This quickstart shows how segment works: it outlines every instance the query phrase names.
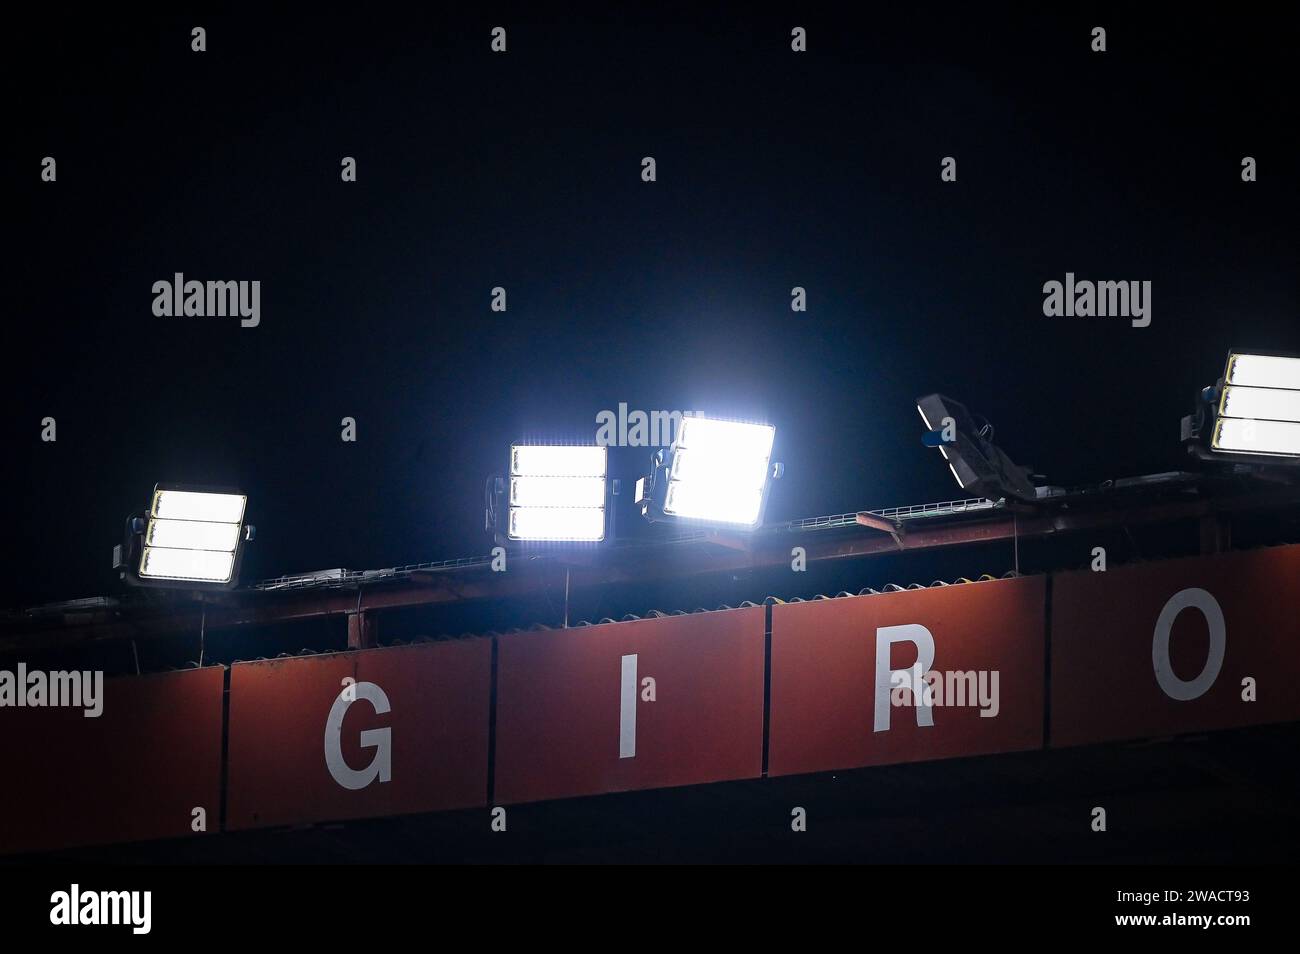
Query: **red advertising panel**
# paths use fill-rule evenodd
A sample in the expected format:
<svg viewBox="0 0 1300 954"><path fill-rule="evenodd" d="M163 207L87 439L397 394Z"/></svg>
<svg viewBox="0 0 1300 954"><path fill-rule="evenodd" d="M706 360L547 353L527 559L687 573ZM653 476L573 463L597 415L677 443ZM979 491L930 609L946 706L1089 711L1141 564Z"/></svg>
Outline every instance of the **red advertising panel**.
<svg viewBox="0 0 1300 954"><path fill-rule="evenodd" d="M512 802L699 783L759 776L762 758L765 610L755 607L499 637L495 775L497 801Z"/></svg>
<svg viewBox="0 0 1300 954"><path fill-rule="evenodd" d="M1050 745L1059 746L1175 734L1300 719L1300 545L1118 568L1110 571L1059 574L1053 577L1051 649L1052 663Z"/></svg>
<svg viewBox="0 0 1300 954"><path fill-rule="evenodd" d="M227 828L234 829L421 812L486 804L491 648L489 639L468 639L419 645L235 664L232 668L229 713Z"/></svg>
<svg viewBox="0 0 1300 954"><path fill-rule="evenodd" d="M0 671L0 761L6 782L0 788L0 853L181 836L215 831L219 823L223 676L222 667L104 680L101 672L97 688L94 673L30 671L23 665Z"/></svg>
<svg viewBox="0 0 1300 954"><path fill-rule="evenodd" d="M1044 577L1021 578L773 606L772 622L769 775L778 775L1030 749L1041 745L1044 714Z"/></svg>

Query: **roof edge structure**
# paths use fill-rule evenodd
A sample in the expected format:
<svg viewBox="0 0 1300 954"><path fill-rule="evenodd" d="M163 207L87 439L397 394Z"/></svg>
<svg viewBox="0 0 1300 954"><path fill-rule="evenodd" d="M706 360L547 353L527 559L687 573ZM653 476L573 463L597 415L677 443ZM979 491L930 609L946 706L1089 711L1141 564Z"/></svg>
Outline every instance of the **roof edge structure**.
<svg viewBox="0 0 1300 954"><path fill-rule="evenodd" d="M932 551L996 541L1042 538L1082 531L1200 520L1202 553L1228 549L1227 525L1233 515L1300 508L1300 487L1255 479L1215 479L1200 475L1173 473L1111 481L1094 487L1070 491L1054 488L1035 503L980 498L814 517L770 526L749 534L705 529L663 541L626 542L596 552L514 555L509 572L494 572L491 555L359 572L340 569L273 578L222 593L173 593L78 599L0 615L0 654L66 648L99 641L154 638L194 631L264 625L322 617L348 617L350 648L374 645L367 626L368 614L399 608L524 597L562 585L569 591L774 567L790 562L793 547L803 547L806 562L868 558L904 552Z"/></svg>

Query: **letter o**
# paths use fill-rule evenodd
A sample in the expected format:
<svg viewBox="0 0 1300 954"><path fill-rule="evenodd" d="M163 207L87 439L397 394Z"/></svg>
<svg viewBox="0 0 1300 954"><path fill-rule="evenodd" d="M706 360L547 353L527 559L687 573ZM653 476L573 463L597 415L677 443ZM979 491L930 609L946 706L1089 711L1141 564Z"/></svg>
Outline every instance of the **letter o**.
<svg viewBox="0 0 1300 954"><path fill-rule="evenodd" d="M1200 697L1211 687L1221 670L1226 648L1226 626L1221 608L1214 596L1204 589L1188 587L1172 596L1162 609L1155 626L1152 653L1154 673L1160 687L1167 696L1178 701L1188 701ZM1179 613L1188 608L1198 609L1206 620L1209 630L1210 643L1206 662L1201 672L1192 680L1182 680L1173 671L1169 654L1172 626Z"/></svg>

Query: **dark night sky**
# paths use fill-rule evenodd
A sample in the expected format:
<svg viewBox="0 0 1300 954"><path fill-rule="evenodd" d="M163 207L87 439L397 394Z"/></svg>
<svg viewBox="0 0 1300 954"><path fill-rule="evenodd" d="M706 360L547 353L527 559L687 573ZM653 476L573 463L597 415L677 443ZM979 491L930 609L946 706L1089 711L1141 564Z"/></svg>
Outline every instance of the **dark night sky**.
<svg viewBox="0 0 1300 954"><path fill-rule="evenodd" d="M497 12L469 18L366 7L348 14L170 13L131 20L59 15L12 26L10 180L16 187L3 401L12 563L3 578L7 606L115 592L108 552L157 480L241 485L260 533L243 566L246 579L334 566L374 567L484 553L481 488L515 437L589 438L602 408L690 409L775 423L786 475L771 497L770 521L960 496L935 455L921 447L914 398L941 389L990 417L1008 453L1066 485L1183 466L1177 423L1195 390L1216 378L1229 348L1300 349L1293 33L1264 17L1136 20L1118 12L856 16L797 5L771 19L724 8L695 22ZM261 280L262 326L245 330L233 319L155 318L150 285L178 270L193 278ZM1070 270L1081 278L1153 281L1153 323L1043 317L1041 284ZM613 467L631 479L650 452L618 450ZM789 52L792 25L809 28L809 53ZM509 53L489 52L489 29L507 26ZM1089 52L1091 26L1109 28L1109 52ZM357 157L359 182L339 182L339 159ZM939 160L956 156L960 181L940 183ZM508 288L508 313L488 310L492 286ZM208 53L190 52L189 29L207 27ZM1259 182L1240 182L1243 155L1258 158ZM58 159L58 183L38 181L44 155ZM359 442L339 441L341 417L357 418ZM808 313L789 310L793 285L808 288ZM57 418L58 443L40 442L40 419ZM658 182L639 180L644 155L658 160Z"/></svg>

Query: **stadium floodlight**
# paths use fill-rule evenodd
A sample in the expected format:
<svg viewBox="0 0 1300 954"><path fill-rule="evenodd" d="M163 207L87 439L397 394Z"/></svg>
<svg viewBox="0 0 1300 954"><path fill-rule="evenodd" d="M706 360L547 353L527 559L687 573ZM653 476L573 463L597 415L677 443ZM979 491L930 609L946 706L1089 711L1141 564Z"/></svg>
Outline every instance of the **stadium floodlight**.
<svg viewBox="0 0 1300 954"><path fill-rule="evenodd" d="M1229 354L1224 374L1216 383L1200 392L1195 413L1182 420L1182 439L1193 454L1203 459L1237 463L1300 464L1300 357L1234 351Z"/></svg>
<svg viewBox="0 0 1300 954"><path fill-rule="evenodd" d="M775 430L772 425L686 415L671 447L656 454L651 474L638 480L636 501L643 515L652 520L674 520L751 530L760 527L772 479L780 476L782 466L771 461Z"/></svg>
<svg viewBox="0 0 1300 954"><path fill-rule="evenodd" d="M958 485L966 492L994 500L1008 497L1025 501L1037 500L1039 494L1029 478L1029 469L1015 464L993 441L993 428L987 421L978 425L975 417L959 402L940 394L932 394L917 399L917 407L927 431L922 441L928 446L938 447Z"/></svg>
<svg viewBox="0 0 1300 954"><path fill-rule="evenodd" d="M237 585L243 542L254 537L253 527L244 524L246 495L231 489L158 484L153 492L148 511L128 518L124 542L114 549L114 565L129 584L145 586L228 589Z"/></svg>
<svg viewBox="0 0 1300 954"><path fill-rule="evenodd" d="M608 481L607 448L593 445L513 444L510 450L509 477L490 477L486 519L487 528L499 541L520 542L601 542L606 538L611 510L607 495L617 482Z"/></svg>

